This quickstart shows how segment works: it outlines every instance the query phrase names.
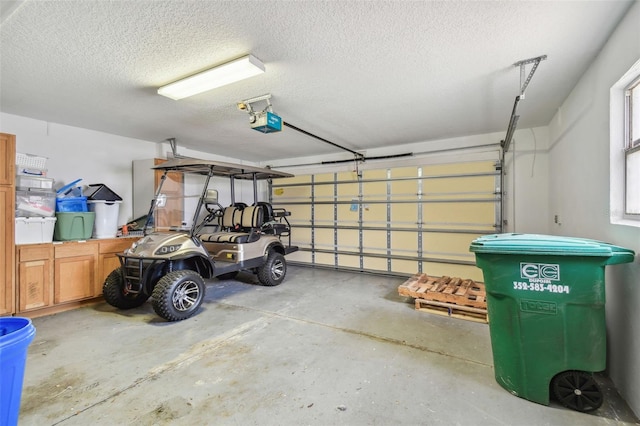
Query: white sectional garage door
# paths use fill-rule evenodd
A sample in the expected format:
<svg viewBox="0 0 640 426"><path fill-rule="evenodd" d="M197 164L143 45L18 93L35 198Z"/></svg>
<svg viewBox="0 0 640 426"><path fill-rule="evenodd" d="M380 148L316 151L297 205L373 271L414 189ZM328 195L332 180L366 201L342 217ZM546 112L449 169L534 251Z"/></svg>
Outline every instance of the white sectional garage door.
<svg viewBox="0 0 640 426"><path fill-rule="evenodd" d="M408 274L423 272L433 276L452 276L482 280L481 271L474 266L474 258L468 249L471 241L481 235L500 232L501 214L501 197L500 192L501 172L495 160L484 160L364 170L360 171L299 175L293 178L277 180L271 184L271 196L274 207L284 207L291 212L292 244L300 246L300 251L288 256L289 262L363 271Z"/></svg>

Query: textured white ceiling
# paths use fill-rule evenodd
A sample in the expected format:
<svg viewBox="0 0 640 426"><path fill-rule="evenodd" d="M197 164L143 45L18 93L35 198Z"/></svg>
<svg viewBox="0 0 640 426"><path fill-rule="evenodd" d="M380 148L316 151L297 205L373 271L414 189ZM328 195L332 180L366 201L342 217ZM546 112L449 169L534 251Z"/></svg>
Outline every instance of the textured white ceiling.
<svg viewBox="0 0 640 426"><path fill-rule="evenodd" d="M235 108L238 101L271 92L274 111L289 123L355 151L474 134L505 131L515 96L519 93L520 72L513 62L546 54L549 58L540 64L519 107L519 127L546 126L633 1L251 1L31 1L2 2L0 90L0 111L9 113L156 142L175 136L178 146L253 161L338 153L338 149L288 128L279 133L263 134L249 128L248 115ZM266 64L266 74L176 102L155 93L159 86L251 52Z"/></svg>

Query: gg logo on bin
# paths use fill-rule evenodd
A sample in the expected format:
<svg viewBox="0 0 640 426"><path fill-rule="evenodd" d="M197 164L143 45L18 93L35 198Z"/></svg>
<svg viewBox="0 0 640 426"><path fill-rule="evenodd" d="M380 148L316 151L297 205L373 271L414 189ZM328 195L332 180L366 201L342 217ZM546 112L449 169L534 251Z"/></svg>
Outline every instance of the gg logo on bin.
<svg viewBox="0 0 640 426"><path fill-rule="evenodd" d="M535 279L560 280L560 268L558 264L548 264L526 263L520 263L520 274L521 278L530 279Z"/></svg>

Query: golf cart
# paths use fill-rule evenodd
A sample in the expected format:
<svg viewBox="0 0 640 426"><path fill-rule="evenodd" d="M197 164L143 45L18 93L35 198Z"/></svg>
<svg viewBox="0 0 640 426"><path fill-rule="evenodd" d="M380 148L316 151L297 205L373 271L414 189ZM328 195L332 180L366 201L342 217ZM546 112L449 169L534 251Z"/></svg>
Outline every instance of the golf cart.
<svg viewBox="0 0 640 426"><path fill-rule="evenodd" d="M265 286L274 286L283 282L287 270L285 256L297 250L297 246L291 246L290 226L287 217L290 213L282 209L274 209L269 202L257 202L257 184L259 180L287 177L294 175L269 169L229 163L186 158L174 158L152 168L164 171L152 202L143 231L145 235L119 256L121 266L110 273L103 286L103 296L108 303L120 309L128 309L140 306L151 296L154 312L170 322L189 318L198 310L205 296L205 278L233 279L241 271L249 271L257 275L258 281ZM254 204L249 206L235 201L235 184L237 180L252 180ZM229 178L231 205L223 208L218 202L218 192L208 186L220 177ZM187 195L190 188L194 195ZM193 211L192 220L187 216Z"/></svg>

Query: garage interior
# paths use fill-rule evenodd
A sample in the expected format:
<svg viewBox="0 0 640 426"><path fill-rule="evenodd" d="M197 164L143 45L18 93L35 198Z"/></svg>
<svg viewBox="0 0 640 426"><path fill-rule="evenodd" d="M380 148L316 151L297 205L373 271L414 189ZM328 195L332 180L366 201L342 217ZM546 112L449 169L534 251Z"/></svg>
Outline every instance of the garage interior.
<svg viewBox="0 0 640 426"><path fill-rule="evenodd" d="M2 169L12 170L1 204L4 240L0 316L31 317L37 333L28 349L19 421L20 425L143 424L637 424L640 407L639 261L606 268L607 368L596 376L606 398L602 407L590 413L575 412L552 400L549 407L512 396L495 381L488 320L456 309L420 309L398 288L416 274L484 281L468 245L480 236L498 233L531 233L595 239L640 252L640 228L637 216L622 214L625 191L640 190L640 182L625 180L623 146L623 88L640 76L640 5L638 1L465 2L459 1L288 2L162 1L0 1L0 133L16 136ZM128 225L148 212L157 175L151 167L159 161L184 157L272 168L294 176L259 183L257 197L290 212L291 241L299 250L286 256L288 268L283 284L263 287L253 274L243 271L234 279L209 279L203 304L193 317L175 323L158 317L150 304L119 311L101 298L103 280L119 262L115 253L137 240L133 236L17 245L13 239L16 186L12 167L15 152L46 158L46 174L58 189L82 178L80 185L103 184L121 196L117 226ZM165 85L249 54L264 69L256 76L174 101L158 92ZM230 189L226 180L213 178L220 205L252 201L255 189L246 181ZM82 261L83 269L58 257L67 250ZM258 120L276 116L282 127L269 127ZM40 274L37 287L29 282L33 270ZM36 247L45 257L27 258Z"/></svg>

